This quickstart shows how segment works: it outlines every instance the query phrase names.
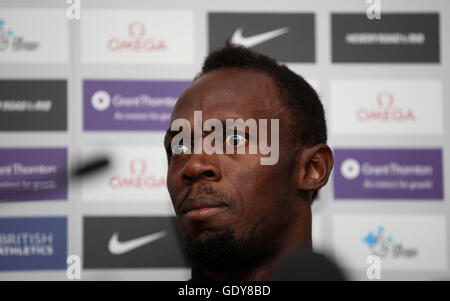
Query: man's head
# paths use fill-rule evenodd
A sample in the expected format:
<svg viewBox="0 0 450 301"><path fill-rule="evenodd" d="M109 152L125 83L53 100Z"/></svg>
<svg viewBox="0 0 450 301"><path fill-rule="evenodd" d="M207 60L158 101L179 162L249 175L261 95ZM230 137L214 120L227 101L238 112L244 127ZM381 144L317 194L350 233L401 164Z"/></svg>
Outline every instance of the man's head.
<svg viewBox="0 0 450 301"><path fill-rule="evenodd" d="M201 111L204 119L214 118L220 120L232 119L279 120L279 161L273 165L260 165L260 158L266 155L260 153L254 154L186 154L172 150L171 141L175 133L168 131L165 141L168 158L168 189L179 221L186 238L188 252L195 263L210 271L221 271L249 269L269 260L290 246L300 244L311 245L311 202L316 192L327 182L333 163L331 151L325 144L327 138L323 108L316 93L305 80L285 67L277 64L274 60L241 47L227 45L226 47L210 54L205 61L201 72L180 97L173 111L171 121L181 118L187 119L194 130L194 111ZM247 133L226 132L222 143L245 148L258 141L259 137L249 137ZM271 132L269 128L267 134L270 142Z"/></svg>

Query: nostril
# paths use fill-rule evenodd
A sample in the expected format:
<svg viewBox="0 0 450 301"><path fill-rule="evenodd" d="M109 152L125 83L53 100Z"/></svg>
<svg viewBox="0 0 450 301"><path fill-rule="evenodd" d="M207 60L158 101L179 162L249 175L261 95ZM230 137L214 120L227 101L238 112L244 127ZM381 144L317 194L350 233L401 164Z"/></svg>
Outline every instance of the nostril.
<svg viewBox="0 0 450 301"><path fill-rule="evenodd" d="M192 179L193 178L185 174L182 174L182 179L186 181L191 181Z"/></svg>
<svg viewBox="0 0 450 301"><path fill-rule="evenodd" d="M213 165L207 164L201 160L195 158L199 157L192 156L181 172L181 176L182 180L186 183L190 183L201 180L217 181L221 178L221 174L219 169Z"/></svg>
<svg viewBox="0 0 450 301"><path fill-rule="evenodd" d="M210 178L215 176L214 172L209 170L210 171L207 171L203 172L203 176L206 177Z"/></svg>

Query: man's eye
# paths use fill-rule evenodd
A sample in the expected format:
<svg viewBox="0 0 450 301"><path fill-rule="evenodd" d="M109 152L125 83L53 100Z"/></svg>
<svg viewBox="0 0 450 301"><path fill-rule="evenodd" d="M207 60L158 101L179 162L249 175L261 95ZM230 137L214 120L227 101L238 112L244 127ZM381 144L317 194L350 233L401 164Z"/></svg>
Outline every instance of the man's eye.
<svg viewBox="0 0 450 301"><path fill-rule="evenodd" d="M229 145L238 147L236 146L239 146L244 145L246 141L246 137L240 134L235 133L226 137L226 143Z"/></svg>
<svg viewBox="0 0 450 301"><path fill-rule="evenodd" d="M179 155L189 153L190 149L188 146L184 145L176 145L172 147L172 154L175 155Z"/></svg>

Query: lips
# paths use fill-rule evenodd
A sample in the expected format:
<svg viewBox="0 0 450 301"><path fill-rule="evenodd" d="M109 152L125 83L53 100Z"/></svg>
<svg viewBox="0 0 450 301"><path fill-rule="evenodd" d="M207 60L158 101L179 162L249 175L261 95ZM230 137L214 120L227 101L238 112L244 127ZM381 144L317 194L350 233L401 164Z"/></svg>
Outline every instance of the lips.
<svg viewBox="0 0 450 301"><path fill-rule="evenodd" d="M191 219L201 219L213 216L229 208L229 206L225 203L212 198L204 197L195 197L187 199L183 204L180 211L182 215L184 215Z"/></svg>

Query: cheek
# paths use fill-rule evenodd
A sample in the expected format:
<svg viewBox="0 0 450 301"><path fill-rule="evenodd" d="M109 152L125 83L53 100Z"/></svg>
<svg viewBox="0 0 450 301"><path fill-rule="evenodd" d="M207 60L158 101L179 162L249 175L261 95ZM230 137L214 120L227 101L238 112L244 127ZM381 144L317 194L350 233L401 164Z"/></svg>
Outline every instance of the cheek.
<svg viewBox="0 0 450 301"><path fill-rule="evenodd" d="M167 177L167 188L169 192L169 194L173 202L179 190L180 189L177 176L178 172L173 169L170 168L170 165L168 170Z"/></svg>
<svg viewBox="0 0 450 301"><path fill-rule="evenodd" d="M258 163L253 165L248 164L245 168L241 168L239 172L234 172L229 175L230 182L239 195L238 211L245 217L239 221L246 224L254 223L264 217L268 219L278 218L280 210L285 210L285 206L291 184L290 181L291 177L288 173L287 167L277 166L261 166L258 159Z"/></svg>

